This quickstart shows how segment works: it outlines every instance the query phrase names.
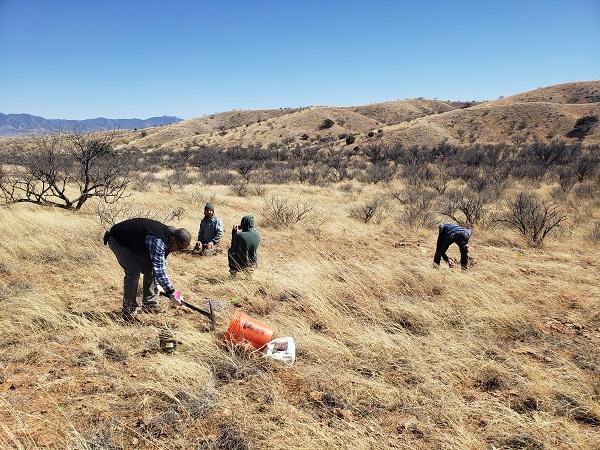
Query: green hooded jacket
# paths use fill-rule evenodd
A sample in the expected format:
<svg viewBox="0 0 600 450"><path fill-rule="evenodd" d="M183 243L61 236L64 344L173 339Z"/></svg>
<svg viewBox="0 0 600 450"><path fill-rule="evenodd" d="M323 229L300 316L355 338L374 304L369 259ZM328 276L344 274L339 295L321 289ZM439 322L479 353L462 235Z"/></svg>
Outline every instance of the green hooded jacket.
<svg viewBox="0 0 600 450"><path fill-rule="evenodd" d="M232 243L229 252L229 261L230 269L235 270L239 270L256 264L258 260L257 251L261 240L261 236L254 228L254 217L251 215L245 215L241 221L241 231L232 233Z"/></svg>

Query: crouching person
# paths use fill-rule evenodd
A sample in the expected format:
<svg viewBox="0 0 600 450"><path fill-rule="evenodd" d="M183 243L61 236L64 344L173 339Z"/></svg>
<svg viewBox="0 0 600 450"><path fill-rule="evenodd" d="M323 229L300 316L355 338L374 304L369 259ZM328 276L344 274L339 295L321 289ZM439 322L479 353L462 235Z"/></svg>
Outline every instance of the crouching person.
<svg viewBox="0 0 600 450"><path fill-rule="evenodd" d="M200 223L197 240L194 251L204 256L211 256L221 251L220 244L224 231L223 221L219 218L215 216L214 207L212 203L206 203L204 210L204 216Z"/></svg>
<svg viewBox="0 0 600 450"><path fill-rule="evenodd" d="M166 257L173 251L188 249L191 241L191 236L188 230L182 228L178 229L166 225L154 220L143 218L134 218L113 225L110 230L105 233L104 244L110 247L124 271L123 318L127 321L133 321L138 311L138 305L136 297L140 273L143 274L143 290L142 307L144 312L156 312L160 310L157 283L161 286L170 299L177 305L181 305L181 301L175 293L175 289L166 272Z"/></svg>
<svg viewBox="0 0 600 450"><path fill-rule="evenodd" d="M462 227L456 224L440 224L435 255L434 258L434 267L439 267L441 257L448 263L449 267L453 267L453 263L448 257L446 252L451 244L457 244L460 250L461 257L460 262L463 270L467 270L468 266L468 258L469 242L472 232L470 229Z"/></svg>
<svg viewBox="0 0 600 450"><path fill-rule="evenodd" d="M252 272L256 266L258 261L257 252L261 239L260 235L254 228L254 216L247 215L242 218L240 226L234 226L232 232L232 239L231 246L228 252L228 257L230 272L233 277L240 271L245 271Z"/></svg>

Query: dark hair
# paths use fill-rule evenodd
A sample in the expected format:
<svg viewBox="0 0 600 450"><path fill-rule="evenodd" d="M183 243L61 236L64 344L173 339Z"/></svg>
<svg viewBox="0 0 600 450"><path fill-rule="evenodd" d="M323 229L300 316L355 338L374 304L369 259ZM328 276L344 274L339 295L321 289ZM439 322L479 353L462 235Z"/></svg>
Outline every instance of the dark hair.
<svg viewBox="0 0 600 450"><path fill-rule="evenodd" d="M172 231L172 235L177 242L179 247L185 245L189 246L191 242L191 235L190 233L187 229L181 228Z"/></svg>

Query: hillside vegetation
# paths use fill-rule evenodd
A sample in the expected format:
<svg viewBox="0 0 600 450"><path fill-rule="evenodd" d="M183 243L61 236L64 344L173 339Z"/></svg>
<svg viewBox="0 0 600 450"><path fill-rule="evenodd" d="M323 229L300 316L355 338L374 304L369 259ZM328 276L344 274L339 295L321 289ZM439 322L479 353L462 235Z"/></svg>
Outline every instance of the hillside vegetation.
<svg viewBox="0 0 600 450"><path fill-rule="evenodd" d="M600 80L562 84L539 89L488 102L457 102L421 99L404 100L344 108L330 107L316 107L259 111L233 111L187 120L174 125L141 132L124 134L123 146L145 149L161 148L170 150L195 149L205 146L215 146L220 148L277 146L291 148L297 146L303 147L315 142L337 148L349 145L367 145L378 138L408 146L427 146L445 141L460 145L496 143L510 143L514 141L547 142L558 140L573 141L567 135L582 116L600 114ZM600 143L600 127L596 126L582 139L585 144ZM335 122L333 127L322 127L326 118ZM352 144L347 144L345 138L353 136Z"/></svg>

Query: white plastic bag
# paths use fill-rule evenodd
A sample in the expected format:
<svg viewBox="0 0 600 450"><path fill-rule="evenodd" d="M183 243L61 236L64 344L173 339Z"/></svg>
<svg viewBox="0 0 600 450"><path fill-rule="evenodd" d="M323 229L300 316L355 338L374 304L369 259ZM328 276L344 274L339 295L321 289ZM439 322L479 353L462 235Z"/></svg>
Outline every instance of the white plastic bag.
<svg viewBox="0 0 600 450"><path fill-rule="evenodd" d="M292 366L295 361L295 343L293 337L281 337L273 340L266 344L266 352L264 356L282 362L288 366Z"/></svg>

